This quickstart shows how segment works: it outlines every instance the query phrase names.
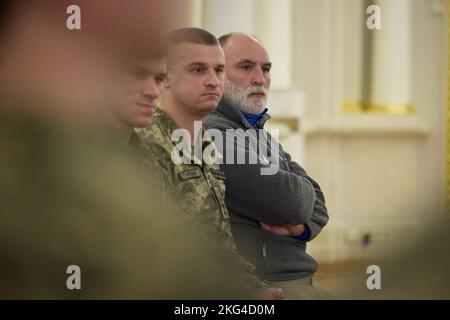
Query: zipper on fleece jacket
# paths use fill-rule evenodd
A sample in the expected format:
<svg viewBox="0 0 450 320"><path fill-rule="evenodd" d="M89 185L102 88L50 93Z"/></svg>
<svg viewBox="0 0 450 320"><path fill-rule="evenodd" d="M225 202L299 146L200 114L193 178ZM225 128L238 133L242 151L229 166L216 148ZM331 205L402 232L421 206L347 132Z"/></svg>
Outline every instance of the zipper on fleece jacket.
<svg viewBox="0 0 450 320"><path fill-rule="evenodd" d="M267 250L267 241L266 236L263 236L262 245L262 255L263 257L267 268L269 268L269 262Z"/></svg>

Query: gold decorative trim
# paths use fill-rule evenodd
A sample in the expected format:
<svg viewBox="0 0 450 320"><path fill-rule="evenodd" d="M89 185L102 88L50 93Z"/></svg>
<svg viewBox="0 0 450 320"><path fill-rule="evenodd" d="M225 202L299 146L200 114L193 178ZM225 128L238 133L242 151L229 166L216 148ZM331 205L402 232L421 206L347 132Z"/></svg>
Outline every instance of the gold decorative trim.
<svg viewBox="0 0 450 320"><path fill-rule="evenodd" d="M269 120L272 124L276 123L283 124L281 125L286 125L290 130L295 132L299 131L299 123L297 118L284 117L280 117L274 116Z"/></svg>
<svg viewBox="0 0 450 320"><path fill-rule="evenodd" d="M390 115L403 116L413 114L415 111L411 104L405 103L394 103L378 104L362 102L354 101L344 101L341 106L341 112L349 114L377 114Z"/></svg>

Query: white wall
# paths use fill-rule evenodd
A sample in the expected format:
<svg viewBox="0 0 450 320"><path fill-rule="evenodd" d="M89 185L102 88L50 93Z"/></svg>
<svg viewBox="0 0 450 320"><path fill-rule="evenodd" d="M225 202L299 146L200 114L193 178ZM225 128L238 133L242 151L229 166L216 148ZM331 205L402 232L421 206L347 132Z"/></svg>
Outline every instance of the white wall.
<svg viewBox="0 0 450 320"><path fill-rule="evenodd" d="M376 254L379 248L385 250L398 245L411 245L403 241L421 230L421 219L430 220L443 213L445 182L445 128L446 122L445 87L446 53L445 46L446 26L445 16L431 10L431 0L411 0L411 46L408 57L411 61L410 101L416 110L414 114L405 117L376 115L344 115L340 110L340 104L358 93L358 74L354 68L362 62L354 46L360 45L356 27L348 18L355 15L354 6L360 5L361 1L354 0L338 1L321 0L317 1L297 0L295 4L296 37L294 83L305 92L306 126L305 165L309 173L320 182L327 196L331 217L329 226L311 246L312 253L324 260L356 258L367 258ZM360 245L360 238L366 233L371 233L374 245L364 248ZM354 81L354 86L344 86L345 81ZM379 74L390 70L378 70ZM387 52L394 55L400 52Z"/></svg>

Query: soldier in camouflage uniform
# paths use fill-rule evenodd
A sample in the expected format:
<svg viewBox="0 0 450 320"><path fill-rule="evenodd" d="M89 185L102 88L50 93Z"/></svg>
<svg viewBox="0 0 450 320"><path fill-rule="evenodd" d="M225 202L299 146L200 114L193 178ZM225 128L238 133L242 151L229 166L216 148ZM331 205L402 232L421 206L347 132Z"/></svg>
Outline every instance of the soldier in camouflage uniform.
<svg viewBox="0 0 450 320"><path fill-rule="evenodd" d="M192 152L184 159L185 163L175 164L171 158L172 151L175 147L176 143L171 140L172 131L179 129L175 122L162 110L157 110L149 127L139 132L144 142L149 147L150 155L156 163L165 178L166 195L176 200L185 212L189 215L189 220L193 223L208 226L207 231L216 238L220 235L219 243L229 241L229 248L235 249L229 225L229 215L224 201L225 185L223 181L225 177L218 164L208 162L200 159ZM203 138L202 150L209 146L215 148L213 141L205 134Z"/></svg>
<svg viewBox="0 0 450 320"><path fill-rule="evenodd" d="M204 30L192 28L175 30L169 37L168 73L164 83L162 99L162 110L157 110L149 127L139 131L140 136L148 147L154 160L166 178L164 183L169 199L174 199L184 212L190 224L201 227L203 232L218 245L218 251L226 252L228 258L241 268L240 281L258 298L271 299L280 297L280 289L270 288L255 275L254 266L245 261L237 252L231 232L228 212L224 200L225 189L224 184L224 174L217 165L192 152L185 153L183 163L173 163L172 154L176 144L171 138L174 130L181 129L189 131L189 137L195 136L193 128L194 121L200 121L218 105L223 89L223 52L214 36ZM218 154L211 139L203 135L201 150L213 149L212 154ZM189 138L183 141L190 148L195 139Z"/></svg>

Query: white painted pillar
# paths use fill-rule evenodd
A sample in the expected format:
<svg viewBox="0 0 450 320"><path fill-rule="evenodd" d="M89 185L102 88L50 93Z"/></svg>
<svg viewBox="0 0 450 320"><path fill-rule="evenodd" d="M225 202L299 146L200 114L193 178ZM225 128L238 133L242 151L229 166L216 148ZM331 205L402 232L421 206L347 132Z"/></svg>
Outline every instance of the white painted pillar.
<svg viewBox="0 0 450 320"><path fill-rule="evenodd" d="M292 83L292 52L293 48L292 41L292 12L293 8L291 0L258 0L259 10L258 27L255 35L262 41L269 54L273 63L273 68L271 72L272 82L272 86L277 88L282 87L290 87Z"/></svg>
<svg viewBox="0 0 450 320"><path fill-rule="evenodd" d="M255 34L257 17L258 13L256 10L256 6L259 1L257 0L205 0L203 3L203 28L211 32L218 37L231 32L242 32L251 34Z"/></svg>
<svg viewBox="0 0 450 320"><path fill-rule="evenodd" d="M177 0L173 3L176 9L175 19L171 20L172 29L187 27L202 27L203 0Z"/></svg>
<svg viewBox="0 0 450 320"><path fill-rule="evenodd" d="M410 89L411 51L411 4L410 0L379 0L375 3L380 6L381 12L381 30L370 30L373 34L372 72L370 93L371 92L370 102L375 104L398 103L409 103L411 95Z"/></svg>

